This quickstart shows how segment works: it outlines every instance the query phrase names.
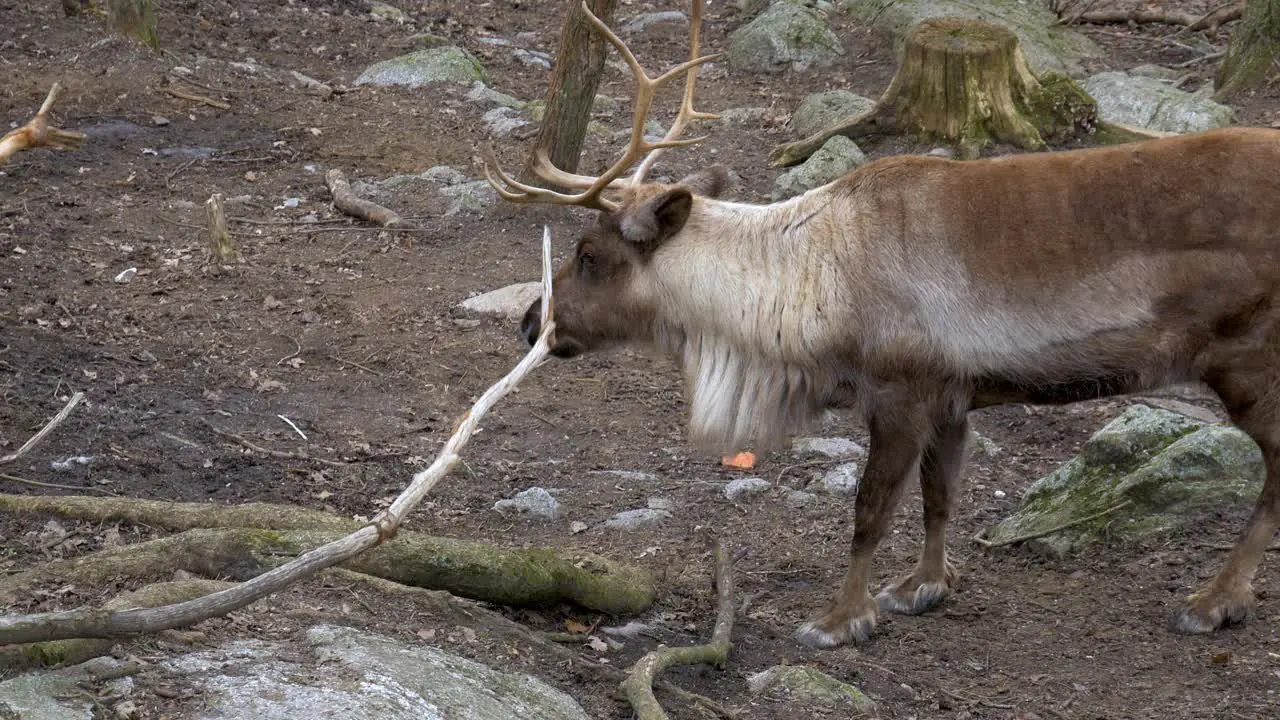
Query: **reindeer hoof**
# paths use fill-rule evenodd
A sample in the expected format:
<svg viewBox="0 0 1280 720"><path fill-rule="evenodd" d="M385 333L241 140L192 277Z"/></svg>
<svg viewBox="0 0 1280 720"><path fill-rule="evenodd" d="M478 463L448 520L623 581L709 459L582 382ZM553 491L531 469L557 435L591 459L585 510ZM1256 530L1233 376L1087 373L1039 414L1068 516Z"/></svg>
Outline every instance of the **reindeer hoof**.
<svg viewBox="0 0 1280 720"><path fill-rule="evenodd" d="M795 632L795 639L802 644L817 649L828 649L851 643L860 644L868 641L875 630L876 624L875 611L845 620L835 620L831 614L805 623Z"/></svg>
<svg viewBox="0 0 1280 720"><path fill-rule="evenodd" d="M945 582L928 582L920 584L910 591L908 581L885 587L876 597L877 606L881 611L907 615L918 615L936 607L950 594L952 588Z"/></svg>
<svg viewBox="0 0 1280 720"><path fill-rule="evenodd" d="M1199 634L1208 633L1234 625L1243 624L1253 609L1254 599L1252 590L1247 587L1237 591L1228 593L1209 591L1197 593L1189 597L1185 605L1172 619L1171 626L1174 631L1189 634Z"/></svg>

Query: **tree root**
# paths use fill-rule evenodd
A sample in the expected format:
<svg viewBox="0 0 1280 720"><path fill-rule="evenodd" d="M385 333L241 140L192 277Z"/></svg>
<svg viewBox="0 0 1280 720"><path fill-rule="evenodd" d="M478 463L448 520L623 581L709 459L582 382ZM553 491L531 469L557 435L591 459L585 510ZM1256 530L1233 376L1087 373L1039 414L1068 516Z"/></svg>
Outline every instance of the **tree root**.
<svg viewBox="0 0 1280 720"><path fill-rule="evenodd" d="M60 150L77 150L86 136L82 133L67 131L50 125L48 115L61 89L60 83L55 83L35 117L25 125L0 137L0 166L4 165L13 155L22 150L45 147Z"/></svg>
<svg viewBox="0 0 1280 720"><path fill-rule="evenodd" d="M353 191L341 170L331 169L325 174L325 183L332 196L335 207L343 213L386 227L401 227L408 224L396 213L385 207L359 197Z"/></svg>
<svg viewBox="0 0 1280 720"><path fill-rule="evenodd" d="M715 566L714 577L717 594L717 617L711 640L708 644L683 647L670 647L652 651L637 661L627 673L627 678L621 685L639 720L664 720L668 717L653 694L653 684L658 674L668 667L680 665L711 664L723 668L726 663L731 646L731 636L734 617L732 555L717 541L714 548Z"/></svg>
<svg viewBox="0 0 1280 720"><path fill-rule="evenodd" d="M1202 30L1216 31L1222 24L1240 19L1244 13L1246 2L1237 2L1219 6L1203 14L1153 8L1090 10L1070 18L1064 24L1076 22L1095 24L1113 24L1120 23L1181 25L1191 32Z"/></svg>
<svg viewBox="0 0 1280 720"><path fill-rule="evenodd" d="M94 586L119 577L155 578L183 569L204 576L244 580L283 563L286 558L344 536L357 523L314 512L267 505L217 510L203 505L136 501L144 507L129 509L131 500L105 497L102 509L92 507L99 498L36 498L0 495L0 508L52 512L79 519L100 521L126 519L180 532L176 535L106 550L71 559L53 560L33 569L0 580L0 605L13 603L39 585L50 582ZM650 574L591 554L561 555L549 549L510 549L404 531L395 540L343 561L343 567L408 585L445 590L463 597L514 606L550 606L564 601L613 615L632 615L650 607L657 592ZM241 523L239 527L208 527L215 522ZM306 522L319 516L320 521L307 527ZM208 517L198 515L198 507L204 507ZM273 521L287 529L267 527ZM9 641L0 631L0 642Z"/></svg>
<svg viewBox="0 0 1280 720"><path fill-rule="evenodd" d="M115 642L110 639L66 639L15 645L0 646L0 669L12 670L59 665L72 665L107 654ZM120 595L104 604L104 609L109 610L145 607L150 608L189 600L229 587L233 583L198 579L156 583Z"/></svg>

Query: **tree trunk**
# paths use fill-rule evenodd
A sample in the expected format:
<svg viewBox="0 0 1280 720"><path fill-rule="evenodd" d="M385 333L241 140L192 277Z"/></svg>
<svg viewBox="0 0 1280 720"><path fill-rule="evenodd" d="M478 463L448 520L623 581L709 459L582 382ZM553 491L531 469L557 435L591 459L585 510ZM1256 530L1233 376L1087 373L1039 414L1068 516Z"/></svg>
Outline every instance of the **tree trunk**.
<svg viewBox="0 0 1280 720"><path fill-rule="evenodd" d="M1218 89L1214 99L1227 100L1243 91L1268 83L1280 77L1280 0L1248 0L1244 16L1233 32L1226 56L1217 74L1216 83Z"/></svg>
<svg viewBox="0 0 1280 720"><path fill-rule="evenodd" d="M567 11L554 64L545 111L533 150L545 149L554 165L568 172L576 172L593 104L609 45L606 39L594 30L581 9L582 0L567 0ZM591 11L606 24L611 23L617 0L586 0ZM548 184L531 172L535 154L531 155L520 179L526 183L541 186Z"/></svg>
<svg viewBox="0 0 1280 720"><path fill-rule="evenodd" d="M114 29L121 34L138 40L156 52L160 49L153 0L109 0L108 7L110 22Z"/></svg>
<svg viewBox="0 0 1280 720"><path fill-rule="evenodd" d="M936 18L920 22L907 37L904 53L898 72L874 108L857 116L845 118L806 139L777 147L771 156L776 165L790 165L805 159L836 134L853 138L876 133L896 132L957 145L962 157L972 157L990 142L1001 142L1028 149L1041 149L1050 141L1060 141L1092 130L1096 122L1096 102L1067 77L1051 71L1038 78L1030 71L1014 33L1000 26L960 18Z"/></svg>

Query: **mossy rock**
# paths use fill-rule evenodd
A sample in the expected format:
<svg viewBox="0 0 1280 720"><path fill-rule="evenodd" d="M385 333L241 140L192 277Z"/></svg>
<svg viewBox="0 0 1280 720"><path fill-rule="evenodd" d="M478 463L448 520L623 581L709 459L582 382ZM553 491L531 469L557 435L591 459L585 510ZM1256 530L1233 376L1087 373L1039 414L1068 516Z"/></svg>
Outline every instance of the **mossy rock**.
<svg viewBox="0 0 1280 720"><path fill-rule="evenodd" d="M754 693L766 693L772 696L780 696L804 709L819 712L824 716L835 710L840 718L857 718L874 716L876 704L856 686L843 682L812 668L800 666L776 665L747 678L749 689ZM811 716L807 712L796 713L797 717Z"/></svg>
<svg viewBox="0 0 1280 720"><path fill-rule="evenodd" d="M463 49L455 46L442 46L418 51L376 63L365 70L355 81L356 86L366 84L383 86L398 85L413 87L442 82L471 83L478 81L488 84L489 80L487 72L478 60Z"/></svg>
<svg viewBox="0 0 1280 720"><path fill-rule="evenodd" d="M1038 533L1083 518L1105 512L1094 520L1036 539L1036 547L1058 556L1109 539L1132 542L1189 525L1205 512L1250 502L1260 490L1265 471L1261 452L1249 437L1232 426L1201 423L1184 415L1135 404L1085 442L1080 454L1029 488L1018 512L987 531L986 540L1000 542Z"/></svg>
<svg viewBox="0 0 1280 720"><path fill-rule="evenodd" d="M967 18L1004 26L1015 33L1033 71L1040 73L1051 70L1075 77L1083 75L1082 60L1102 57L1102 49L1086 36L1057 22L1057 17L1041 2L1030 2L1023 0L840 0L838 7L877 29L892 35L897 49L901 51L907 35L914 26L927 19L946 16Z"/></svg>
<svg viewBox="0 0 1280 720"><path fill-rule="evenodd" d="M757 17L731 34L728 55L729 65L736 70L767 73L780 73L789 69L798 71L829 65L845 52L839 40L829 28L822 13L795 0L778 0Z"/></svg>
<svg viewBox="0 0 1280 720"><path fill-rule="evenodd" d="M875 106L875 100L861 96L847 90L839 89L830 91L814 93L806 97L793 113L789 123L789 130L798 137L807 137L842 119L862 113Z"/></svg>

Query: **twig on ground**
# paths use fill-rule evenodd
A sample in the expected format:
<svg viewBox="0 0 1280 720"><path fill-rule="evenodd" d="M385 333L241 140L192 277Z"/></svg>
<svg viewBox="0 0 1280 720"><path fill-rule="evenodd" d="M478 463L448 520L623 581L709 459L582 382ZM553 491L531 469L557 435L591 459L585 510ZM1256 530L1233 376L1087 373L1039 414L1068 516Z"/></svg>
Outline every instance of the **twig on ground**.
<svg viewBox="0 0 1280 720"><path fill-rule="evenodd" d="M1184 69L1200 63L1215 60L1224 57L1226 53L1225 51L1217 51L1183 62L1168 66L1174 69Z"/></svg>
<svg viewBox="0 0 1280 720"><path fill-rule="evenodd" d="M77 491L92 491L114 496L115 494L105 489L91 486L75 486L31 480L11 475L0 473L0 480L25 484L30 486L55 489L61 489Z"/></svg>
<svg viewBox="0 0 1280 720"><path fill-rule="evenodd" d="M304 461L312 461L335 467L346 467L349 463L314 457L302 452L274 450L260 446L244 437L226 430L219 428L208 421L203 419L204 424L211 430L220 436L238 443L255 452L277 458Z"/></svg>
<svg viewBox="0 0 1280 720"><path fill-rule="evenodd" d="M1043 537L1099 519L1131 505L1132 500L1125 500L1102 511L1066 522L1052 527L999 541L990 541L983 537L985 530L972 538L975 543L987 548L996 548L1015 544Z"/></svg>
<svg viewBox="0 0 1280 720"><path fill-rule="evenodd" d="M339 357L331 355L326 355L327 358L335 362L342 364L349 365L379 377L385 377L385 375L360 363L343 359Z"/></svg>
<svg viewBox="0 0 1280 720"><path fill-rule="evenodd" d="M174 97L181 99L206 105L223 110L231 110L231 105L225 102L172 87L166 87L163 91Z"/></svg>
<svg viewBox="0 0 1280 720"><path fill-rule="evenodd" d="M21 150L46 147L58 150L77 150L86 136L81 133L63 130L49 124L49 116L52 106L61 90L60 83L54 83L44 102L33 119L23 126L0 137L0 166L4 165L8 159Z"/></svg>
<svg viewBox="0 0 1280 720"><path fill-rule="evenodd" d="M46 437L54 429L66 419L84 397L84 392L75 392L61 410L39 431L13 453L0 458L0 465L6 464L15 461L27 453Z"/></svg>
<svg viewBox="0 0 1280 720"><path fill-rule="evenodd" d="M411 483L392 505L359 530L301 554L295 559L239 585L196 599L156 608L115 611L91 608L62 612L0 616L0 645L75 638L114 638L183 627L208 618L220 616L255 602L321 570L343 562L394 537L405 516L415 508L430 490L461 460L460 451L468 442L486 413L549 355L555 319L548 314L540 337L517 365L483 394L466 414L431 466L415 475ZM550 268L550 232L544 231L543 268ZM551 277L544 272L544 292L550 296Z"/></svg>
<svg viewBox="0 0 1280 720"><path fill-rule="evenodd" d="M334 206L340 211L352 216L375 223L384 227L402 227L406 222L394 211L355 195L341 170L331 169L325 173L325 182L333 198Z"/></svg>
<svg viewBox="0 0 1280 720"><path fill-rule="evenodd" d="M731 638L734 615L732 556L717 539L714 550L715 565L714 576L717 598L717 617L710 643L704 645L664 648L650 652L635 663L627 673L627 678L621 685L639 720L664 720L668 717L654 696L653 687L656 676L666 668L677 665L710 664L722 667L726 664L731 645Z"/></svg>

